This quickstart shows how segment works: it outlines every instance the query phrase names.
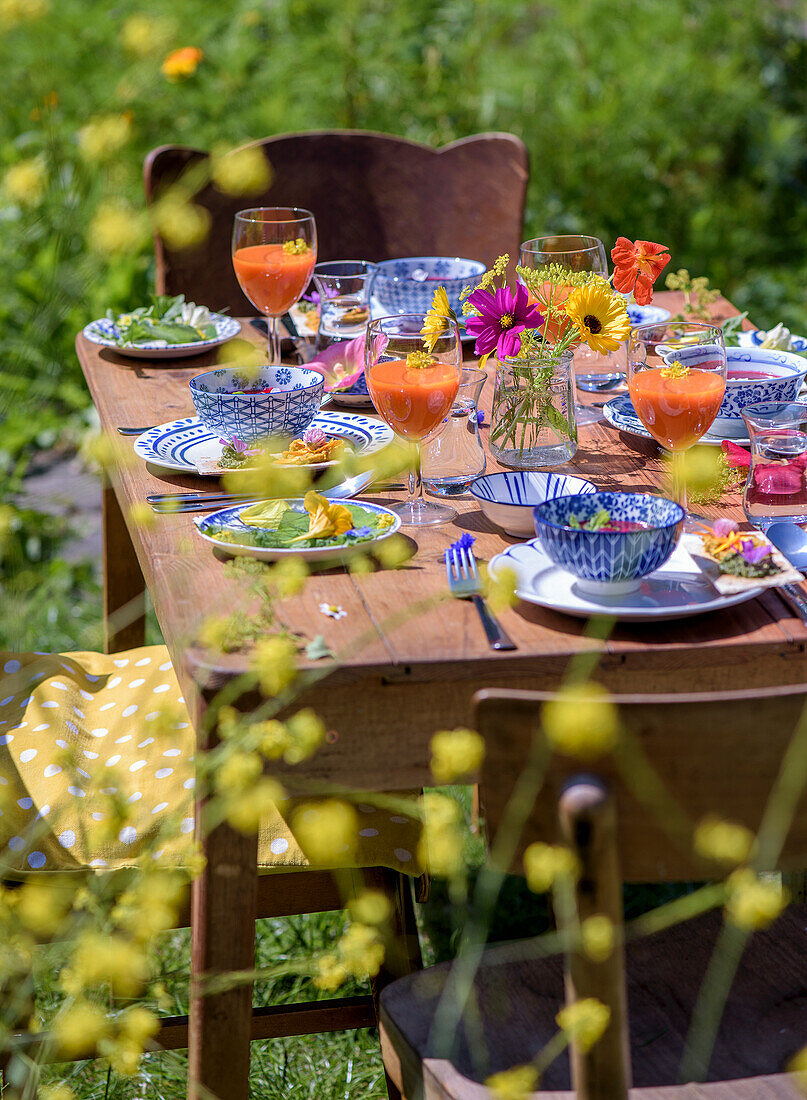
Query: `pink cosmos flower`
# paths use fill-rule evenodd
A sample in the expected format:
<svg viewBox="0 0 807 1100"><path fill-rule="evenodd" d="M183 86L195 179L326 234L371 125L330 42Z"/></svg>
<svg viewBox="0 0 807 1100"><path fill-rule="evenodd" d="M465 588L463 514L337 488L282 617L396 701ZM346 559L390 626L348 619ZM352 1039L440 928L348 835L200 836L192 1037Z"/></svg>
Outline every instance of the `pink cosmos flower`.
<svg viewBox="0 0 807 1100"><path fill-rule="evenodd" d="M536 306L529 303L526 287L518 284L515 294L507 287L499 288L492 292L485 289L477 289L466 299L480 315L466 317L466 331L476 337L474 350L476 355L487 355L496 350L499 357L515 356L520 348L520 334L525 330L539 328L544 322L544 318Z"/></svg>
<svg viewBox="0 0 807 1100"><path fill-rule="evenodd" d="M332 344L323 350L317 357L305 366L318 372L324 377L324 388L326 392L340 392L348 389L357 382L364 372L364 353L365 335L363 334L351 341Z"/></svg>

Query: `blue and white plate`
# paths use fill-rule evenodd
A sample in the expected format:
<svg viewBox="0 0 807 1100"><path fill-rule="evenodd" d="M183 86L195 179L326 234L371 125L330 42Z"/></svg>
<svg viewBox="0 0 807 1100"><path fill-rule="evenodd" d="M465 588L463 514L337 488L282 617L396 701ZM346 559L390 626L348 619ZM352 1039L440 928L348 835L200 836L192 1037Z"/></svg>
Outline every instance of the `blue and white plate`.
<svg viewBox="0 0 807 1100"><path fill-rule="evenodd" d="M516 544L491 559L489 569L494 575L505 566L516 574L516 594L521 600L578 618L588 619L594 616L608 616L624 621L654 621L679 619L728 608L753 598L761 592L759 587L729 596L720 596L681 544L662 567L642 580L638 590L615 596L595 595L581 590L577 578L552 562L541 546L538 539L529 542Z"/></svg>
<svg viewBox="0 0 807 1100"><path fill-rule="evenodd" d="M197 459L219 459L223 450L219 433L208 430L197 417L187 417L151 429L135 439L134 452L146 461L161 468L198 474ZM319 412L309 427L319 428L328 435L341 437L358 454L364 456L377 452L392 441L394 432L387 425L378 420L351 413L329 410Z"/></svg>
<svg viewBox="0 0 807 1100"><path fill-rule="evenodd" d="M119 345L114 338L118 335L118 329L114 322L106 318L96 320L87 325L83 330L84 337L90 342L110 349L124 356L148 359L173 359L197 355L217 347L236 336L241 330L241 323L235 319L219 313L211 313L211 321L216 327L216 337L207 340L181 344L167 345L162 341L149 342L136 347Z"/></svg>
<svg viewBox="0 0 807 1100"><path fill-rule="evenodd" d="M604 405L602 410L605 421L612 427L620 431L640 436L649 439L653 438L644 426L635 411L629 395L621 395L610 400ZM706 432L699 442L707 445L720 446L725 437L722 433L710 431ZM750 442L747 432L743 431L738 435L731 435L732 441L740 445L750 446Z"/></svg>
<svg viewBox="0 0 807 1100"><path fill-rule="evenodd" d="M211 527L223 527L237 538L257 529L243 522L240 517L242 511L253 505L243 504L223 509L195 520L195 524L200 536L217 548L233 555L251 557L266 561L271 561L294 556L309 560L342 561L358 553L371 551L373 547L397 532L401 525L400 517L385 507L362 500L359 506L365 510L392 517L393 523L375 538L343 545L300 548L261 548L245 543L224 541L209 532ZM288 499L290 507L299 512L305 511L303 499Z"/></svg>
<svg viewBox="0 0 807 1100"><path fill-rule="evenodd" d="M743 347L759 347L767 334L765 330L751 330L738 332L738 346ZM807 353L807 338L797 335L791 334L791 352L800 354Z"/></svg>

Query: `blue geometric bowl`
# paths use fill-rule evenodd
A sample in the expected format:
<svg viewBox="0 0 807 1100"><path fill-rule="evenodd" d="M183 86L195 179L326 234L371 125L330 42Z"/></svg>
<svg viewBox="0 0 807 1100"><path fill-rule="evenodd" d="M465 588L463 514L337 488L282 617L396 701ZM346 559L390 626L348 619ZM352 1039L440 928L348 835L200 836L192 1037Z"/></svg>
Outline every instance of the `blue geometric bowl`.
<svg viewBox="0 0 807 1100"><path fill-rule="evenodd" d="M650 342L663 335L665 323L672 317L670 311L656 306L641 306L631 302L626 307L632 328L656 323L660 326L658 330L646 333L646 339Z"/></svg>
<svg viewBox="0 0 807 1100"><path fill-rule="evenodd" d="M511 534L528 538L534 534L533 508L544 501L567 495L595 493L597 487L582 478L554 473L519 471L507 471L480 476L471 483L469 491L479 502L483 514L495 524Z"/></svg>
<svg viewBox="0 0 807 1100"><path fill-rule="evenodd" d="M441 286L445 287L450 305L456 314L460 315L462 306L460 295L465 287L472 289L486 270L486 265L478 261L458 258L424 256L384 261L377 265L370 292L390 314L413 313L425 313L431 308L435 290Z"/></svg>
<svg viewBox="0 0 807 1100"><path fill-rule="evenodd" d="M728 376L724 396L711 430L728 438L745 437L746 431L741 415L742 409L748 405L764 401L795 401L807 375L807 359L793 353L770 349L731 347L726 349ZM675 358L684 365L696 367L707 344L665 353L663 357L668 362ZM744 371L771 375L766 378L742 378Z"/></svg>
<svg viewBox="0 0 807 1100"><path fill-rule="evenodd" d="M639 588L641 578L653 572L666 562L674 550L680 537L685 517L684 509L674 501L644 493L603 492L556 498L534 508L535 528L543 548L552 561L577 577L580 589L599 595L621 595ZM615 532L582 530L568 526L572 515L582 522L602 510L608 511L612 519L640 522L649 525L635 531Z"/></svg>
<svg viewBox="0 0 807 1100"><path fill-rule="evenodd" d="M235 368L221 368L209 371L191 379L189 384L196 411L205 426L228 438L237 437L247 442L272 436L298 437L308 426L319 410L323 393L323 377L318 372L298 367L267 367L261 367L256 376L247 377ZM236 390L257 389L272 386L272 393L235 394Z"/></svg>

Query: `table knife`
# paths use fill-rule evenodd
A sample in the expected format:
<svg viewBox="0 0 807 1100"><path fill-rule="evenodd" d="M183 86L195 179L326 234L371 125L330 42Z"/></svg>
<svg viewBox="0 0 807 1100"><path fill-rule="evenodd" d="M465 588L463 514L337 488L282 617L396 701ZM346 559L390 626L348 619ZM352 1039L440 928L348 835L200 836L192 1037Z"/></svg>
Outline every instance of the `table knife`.
<svg viewBox="0 0 807 1100"><path fill-rule="evenodd" d="M789 584L779 587L775 590L786 605L803 621L807 624L807 598L801 589L796 584Z"/></svg>

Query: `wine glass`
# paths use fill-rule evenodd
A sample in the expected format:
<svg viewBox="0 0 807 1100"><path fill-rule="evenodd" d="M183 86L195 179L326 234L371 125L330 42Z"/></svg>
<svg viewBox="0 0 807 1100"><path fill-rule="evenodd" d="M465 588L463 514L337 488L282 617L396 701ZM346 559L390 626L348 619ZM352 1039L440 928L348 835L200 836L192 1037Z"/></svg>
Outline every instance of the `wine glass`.
<svg viewBox="0 0 807 1100"><path fill-rule="evenodd" d="M717 416L725 391L727 372L727 358L721 326L695 322L672 322L661 325L657 322L632 329L627 342L627 379L631 400L637 416L654 439L672 454L673 496L686 509L686 487L683 466L685 452L700 440Z"/></svg>
<svg viewBox="0 0 807 1100"><path fill-rule="evenodd" d="M256 309L267 317L268 339L268 362L271 367L280 364L279 318L299 301L312 276L317 254L317 236L314 216L308 210L286 207L244 209L235 215L232 239L232 258L235 274L243 292Z"/></svg>
<svg viewBox="0 0 807 1100"><path fill-rule="evenodd" d="M413 469L409 478L409 500L391 507L406 525L419 526L438 524L452 520L456 515L454 508L424 500L420 462L420 442L442 426L443 420L449 415L460 384L462 369L462 351L457 323L446 318L431 353L426 350L421 332L425 319L424 314L404 314L376 319L369 324L365 341L365 375L369 393L380 416L396 433L413 442L415 452Z"/></svg>
<svg viewBox="0 0 807 1100"><path fill-rule="evenodd" d="M571 273L592 272L604 278L608 277L607 257L603 242L597 238L589 235L568 234L545 236L523 242L520 248L520 263L522 267L538 271L550 264L560 265ZM586 370L596 366L601 370L609 368L604 356L593 351L584 344L574 349L574 369L577 374L581 366ZM555 306L561 305L569 295L573 285L552 285L546 282L544 297ZM586 423L600 418L599 414L588 406L576 403L575 411L578 423ZM549 338L557 339L562 333L563 327L561 323L548 317L544 327ZM540 309L541 299L535 299Z"/></svg>

